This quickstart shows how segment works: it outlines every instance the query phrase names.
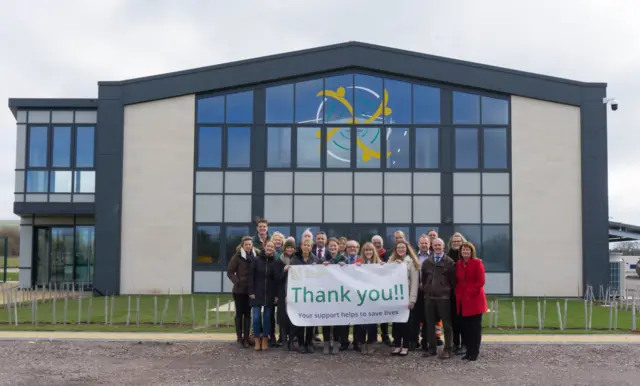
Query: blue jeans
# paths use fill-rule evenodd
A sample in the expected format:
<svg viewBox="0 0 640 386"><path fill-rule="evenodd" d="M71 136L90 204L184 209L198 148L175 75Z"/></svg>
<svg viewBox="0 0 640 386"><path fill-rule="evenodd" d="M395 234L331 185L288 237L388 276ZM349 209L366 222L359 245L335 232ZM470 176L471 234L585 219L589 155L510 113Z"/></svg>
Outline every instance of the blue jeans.
<svg viewBox="0 0 640 386"><path fill-rule="evenodd" d="M269 306L252 306L252 312L253 328L255 337L258 337L261 330L261 326L263 327L262 330L264 332L263 336L267 338L271 327L271 316L273 312L273 307Z"/></svg>

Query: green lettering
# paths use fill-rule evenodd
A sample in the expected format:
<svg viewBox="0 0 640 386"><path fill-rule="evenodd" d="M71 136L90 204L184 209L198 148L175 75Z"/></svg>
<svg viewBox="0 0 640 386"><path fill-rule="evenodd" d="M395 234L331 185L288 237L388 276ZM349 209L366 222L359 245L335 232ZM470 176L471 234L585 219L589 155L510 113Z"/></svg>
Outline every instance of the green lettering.
<svg viewBox="0 0 640 386"><path fill-rule="evenodd" d="M309 290L308 291L306 286L304 287L303 288L303 300L306 304L307 300L307 296L309 296L309 302L314 302L313 296L313 292Z"/></svg>
<svg viewBox="0 0 640 386"><path fill-rule="evenodd" d="M292 287L291 290L294 291L294 303L298 303L298 291L299 291L303 288L297 287Z"/></svg>
<svg viewBox="0 0 640 386"><path fill-rule="evenodd" d="M331 290L329 291L328 292L328 302L331 302L332 296L333 294L335 297L335 302L338 302L338 297L339 299L338 292L335 290Z"/></svg>
<svg viewBox="0 0 640 386"><path fill-rule="evenodd" d="M380 295L379 291L374 289L374 290L369 291L369 298L370 300L375 302L375 301L379 300L380 296ZM375 294L375 299L374 297Z"/></svg>
<svg viewBox="0 0 640 386"><path fill-rule="evenodd" d="M343 286L340 287L341 293L341 302L345 302L345 300L346 298L346 301L351 302L351 300L349 296L350 290L345 291Z"/></svg>
<svg viewBox="0 0 640 386"><path fill-rule="evenodd" d="M324 291L320 290L318 290L316 295L315 302L320 303L324 303L326 300L326 295Z"/></svg>
<svg viewBox="0 0 640 386"><path fill-rule="evenodd" d="M358 306L361 306L363 304L367 294L367 290L364 290L364 293L361 293L360 290L357 290L357 294L359 299L359 303Z"/></svg>
<svg viewBox="0 0 640 386"><path fill-rule="evenodd" d="M390 287L389 290L388 297L385 296L385 290L383 290L381 291L382 295L382 300L387 301L392 300L392 290Z"/></svg>

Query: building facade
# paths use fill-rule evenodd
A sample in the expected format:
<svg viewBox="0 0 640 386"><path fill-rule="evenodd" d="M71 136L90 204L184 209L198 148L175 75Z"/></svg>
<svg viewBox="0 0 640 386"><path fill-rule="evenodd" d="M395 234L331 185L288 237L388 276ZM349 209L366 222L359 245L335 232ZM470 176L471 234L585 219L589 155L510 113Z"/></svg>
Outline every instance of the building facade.
<svg viewBox="0 0 640 386"><path fill-rule="evenodd" d="M15 211L22 218L20 284L24 287L53 282L71 282L92 288L98 293L230 292L232 286L223 271L241 236L255 234L254 217L267 217L271 230L299 238L304 229L323 230L330 236L347 236L363 242L380 233L390 244L395 230L403 230L411 241L433 228L445 239L458 230L477 245L486 268L488 293L521 296L579 296L586 285L608 282L608 224L605 84L578 82L469 63L360 43L349 43L140 79L100 83L97 100L47 99L11 99L9 103L18 123Z"/></svg>

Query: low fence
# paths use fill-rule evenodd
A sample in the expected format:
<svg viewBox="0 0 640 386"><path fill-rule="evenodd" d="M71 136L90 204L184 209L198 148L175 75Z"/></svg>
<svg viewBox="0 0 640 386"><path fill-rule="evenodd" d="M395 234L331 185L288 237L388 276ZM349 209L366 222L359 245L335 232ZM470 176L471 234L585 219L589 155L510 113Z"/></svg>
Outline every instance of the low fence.
<svg viewBox="0 0 640 386"><path fill-rule="evenodd" d="M92 293L78 290L72 283L56 286L41 286L28 290L23 290L6 282L0 288L0 326L55 326L61 330L65 324L71 329L86 328L104 329L128 327L135 328L225 329L234 327L235 310L231 295L181 294L106 296L94 297ZM636 316L640 309L640 294L630 289L621 295L601 286L596 292L593 287L588 287L584 298L504 298L492 297L488 298L489 310L483 317L484 328L503 330L516 330L597 331L636 331Z"/></svg>

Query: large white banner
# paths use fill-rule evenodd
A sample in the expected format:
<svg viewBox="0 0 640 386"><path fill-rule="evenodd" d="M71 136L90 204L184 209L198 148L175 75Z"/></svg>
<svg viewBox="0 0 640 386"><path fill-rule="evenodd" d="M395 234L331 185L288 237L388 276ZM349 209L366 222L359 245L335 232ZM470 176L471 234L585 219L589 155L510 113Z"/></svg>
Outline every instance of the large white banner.
<svg viewBox="0 0 640 386"><path fill-rule="evenodd" d="M386 264L382 265L341 265L296 265L289 268L286 304L288 316L295 326L316 326L362 324L373 324L387 322L406 322L409 317L409 293L406 264Z"/></svg>

